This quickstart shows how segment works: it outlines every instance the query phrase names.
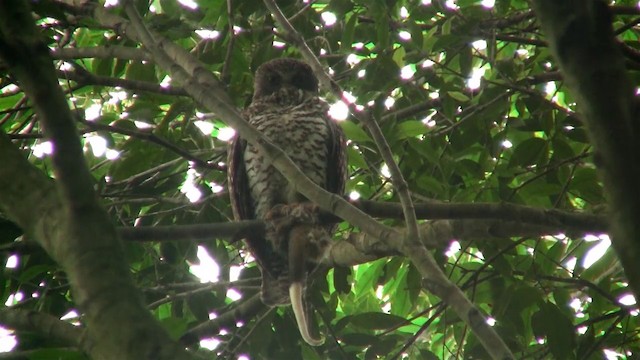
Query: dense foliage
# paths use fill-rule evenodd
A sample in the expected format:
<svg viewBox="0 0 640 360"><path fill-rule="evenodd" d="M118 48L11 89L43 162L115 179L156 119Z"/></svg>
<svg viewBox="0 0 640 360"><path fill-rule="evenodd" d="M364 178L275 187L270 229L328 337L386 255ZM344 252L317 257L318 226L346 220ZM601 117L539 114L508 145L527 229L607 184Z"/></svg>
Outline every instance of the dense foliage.
<svg viewBox="0 0 640 360"><path fill-rule="evenodd" d="M279 7L358 110L366 110L380 126L424 221L438 217L456 230L433 253L446 274L484 314L517 358L593 359L640 352L637 318L623 271L605 232L606 201L594 162L594 151L575 99L566 86L529 3L523 0L395 1L328 0L307 2L281 1ZM420 273L405 256L385 256L350 267L341 265L317 276L307 291L320 331L328 338L324 346L313 348L302 343L290 308L265 309L256 300L260 273L240 243L225 236L195 234L180 225L232 222L226 183L226 148L231 134L227 120L197 103L140 42L124 32L127 15L120 5L79 8L52 0L32 3L39 30L51 50L59 82L76 117L94 186L113 223L118 227L167 226L183 234L174 239L136 239L136 232L126 236L125 251L134 280L152 313L173 338L210 357L264 359L487 358L487 354L465 322L438 297L424 290ZM205 0L194 2L136 1L136 6L149 30L187 50L219 79L237 108L243 108L251 97L255 67L274 57L301 57L300 46L290 34L273 34L279 28L262 2ZM65 272L7 216L0 216L0 237L3 261L10 260L2 276L3 323L15 330L17 345L12 351L30 358L85 358L83 350L5 319L7 310L27 309L59 318L76 309ZM36 168L54 177L48 145L33 106L8 68L0 63L0 127ZM383 203L400 202L374 140L356 116L339 120L347 136L350 174L346 196ZM637 22L640 10L631 0L611 4L614 32L626 58L629 78L636 79L640 63ZM202 284L194 274L207 260L206 252L216 262L220 274L207 274L214 282ZM342 221L335 241L355 238L361 230ZM323 91L338 115L345 106L334 94ZM379 217L385 225L401 227L402 217Z"/></svg>

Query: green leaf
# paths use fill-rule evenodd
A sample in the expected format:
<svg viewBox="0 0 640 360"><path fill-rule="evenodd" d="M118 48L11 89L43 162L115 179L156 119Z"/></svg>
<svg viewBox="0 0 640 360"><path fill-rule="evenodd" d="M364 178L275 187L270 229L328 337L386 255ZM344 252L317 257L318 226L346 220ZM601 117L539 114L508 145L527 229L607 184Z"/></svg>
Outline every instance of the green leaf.
<svg viewBox="0 0 640 360"><path fill-rule="evenodd" d="M185 332L188 328L189 321L185 318L168 317L161 320L160 321L162 325L168 332L172 339L179 339Z"/></svg>
<svg viewBox="0 0 640 360"><path fill-rule="evenodd" d="M396 129L397 132L396 137L397 140L400 140L411 137L416 137L424 134L428 132L429 128L425 124L420 121L416 120L408 120L410 121L405 121L399 124Z"/></svg>
<svg viewBox="0 0 640 360"><path fill-rule="evenodd" d="M466 102L470 100L469 97L462 93L457 91L450 91L446 93L454 99L459 101L462 102Z"/></svg>
<svg viewBox="0 0 640 360"><path fill-rule="evenodd" d="M514 150L510 160L509 166L527 166L536 164L548 151L548 142L540 138L535 137L526 140L517 145Z"/></svg>
<svg viewBox="0 0 640 360"><path fill-rule="evenodd" d="M378 312L372 312L370 313L364 313L355 315L348 317L350 322L355 326L360 328L374 330L385 330L397 327L408 322L406 319L401 317L389 314Z"/></svg>
<svg viewBox="0 0 640 360"><path fill-rule="evenodd" d="M152 63L132 62L127 68L125 77L129 80L133 80L146 81L154 83L158 82L155 71L155 67Z"/></svg>
<svg viewBox="0 0 640 360"><path fill-rule="evenodd" d="M574 351L576 343L576 333L572 323L556 305L548 302L544 302L540 304L540 310L533 315L532 321L532 325L535 335L540 338L545 337L548 343L551 353L555 359L570 359L575 358Z"/></svg>
<svg viewBox="0 0 640 360"><path fill-rule="evenodd" d="M348 334L343 334L339 337L341 341L348 345L359 346L368 346L373 344L377 342L378 338L377 336L361 333L346 333Z"/></svg>
<svg viewBox="0 0 640 360"><path fill-rule="evenodd" d="M77 360L88 360L87 356L80 352L66 349L39 349L41 350L36 350L28 354L27 359L32 360L50 360L54 359Z"/></svg>
<svg viewBox="0 0 640 360"><path fill-rule="evenodd" d="M343 121L339 123L344 131L347 138L353 141L358 142L369 142L373 143L373 141L365 131L361 127L350 121Z"/></svg>

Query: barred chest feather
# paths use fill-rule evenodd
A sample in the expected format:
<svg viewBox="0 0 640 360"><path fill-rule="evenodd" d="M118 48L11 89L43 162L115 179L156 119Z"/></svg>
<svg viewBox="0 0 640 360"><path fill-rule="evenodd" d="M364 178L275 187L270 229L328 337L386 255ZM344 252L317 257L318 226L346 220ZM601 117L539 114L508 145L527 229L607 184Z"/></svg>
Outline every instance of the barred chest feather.
<svg viewBox="0 0 640 360"><path fill-rule="evenodd" d="M332 121L327 117L328 105L323 101L314 96L297 105L281 105L270 103L260 103L252 104L247 110L249 122L272 141L276 145L284 150L297 166L313 181L322 187L326 187L327 157L327 145L330 135L327 121ZM248 180L254 202L255 213L258 218L262 218L274 205L305 201L304 197L291 188L288 182L255 147L248 144L245 150L244 156Z"/></svg>

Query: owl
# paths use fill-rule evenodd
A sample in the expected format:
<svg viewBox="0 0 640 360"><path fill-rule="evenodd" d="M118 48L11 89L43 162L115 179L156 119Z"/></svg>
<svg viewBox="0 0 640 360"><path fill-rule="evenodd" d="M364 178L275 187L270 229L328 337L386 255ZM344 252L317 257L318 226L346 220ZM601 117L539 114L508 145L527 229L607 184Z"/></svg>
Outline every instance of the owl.
<svg viewBox="0 0 640 360"><path fill-rule="evenodd" d="M230 147L228 176L232 209L237 220L258 219L266 221L268 230L265 236L250 235L244 240L261 269L262 276L261 299L266 305L273 306L292 304L302 337L311 345L320 345L322 341L309 335L307 321L303 310L302 289L306 275L313 270L335 229L334 224L324 224L317 216L317 208L291 186L289 182L273 165L260 149L248 143L240 137L236 137ZM314 182L328 191L341 195L344 191L346 172L345 140L341 129L328 115L329 105L318 95L318 81L309 65L301 61L289 58L271 60L257 68L254 80L254 92L251 103L243 113L248 122L288 155L291 160Z"/></svg>

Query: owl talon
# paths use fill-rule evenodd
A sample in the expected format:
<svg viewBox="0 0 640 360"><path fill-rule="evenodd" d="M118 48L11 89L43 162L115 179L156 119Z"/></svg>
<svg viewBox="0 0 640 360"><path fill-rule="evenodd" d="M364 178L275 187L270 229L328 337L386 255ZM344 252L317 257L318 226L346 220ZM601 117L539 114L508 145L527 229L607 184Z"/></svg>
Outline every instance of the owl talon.
<svg viewBox="0 0 640 360"><path fill-rule="evenodd" d="M272 231L280 234L284 234L291 230L293 226L302 224L311 225L315 225L320 223L318 213L319 215L319 208L317 205L310 203L296 203L294 204L279 204L275 206L266 214L265 219L267 227L267 231Z"/></svg>
<svg viewBox="0 0 640 360"><path fill-rule="evenodd" d="M290 215L298 224L305 224L314 225L319 224L319 216L318 218L319 211L319 207L312 203L297 203L297 204L291 204Z"/></svg>

